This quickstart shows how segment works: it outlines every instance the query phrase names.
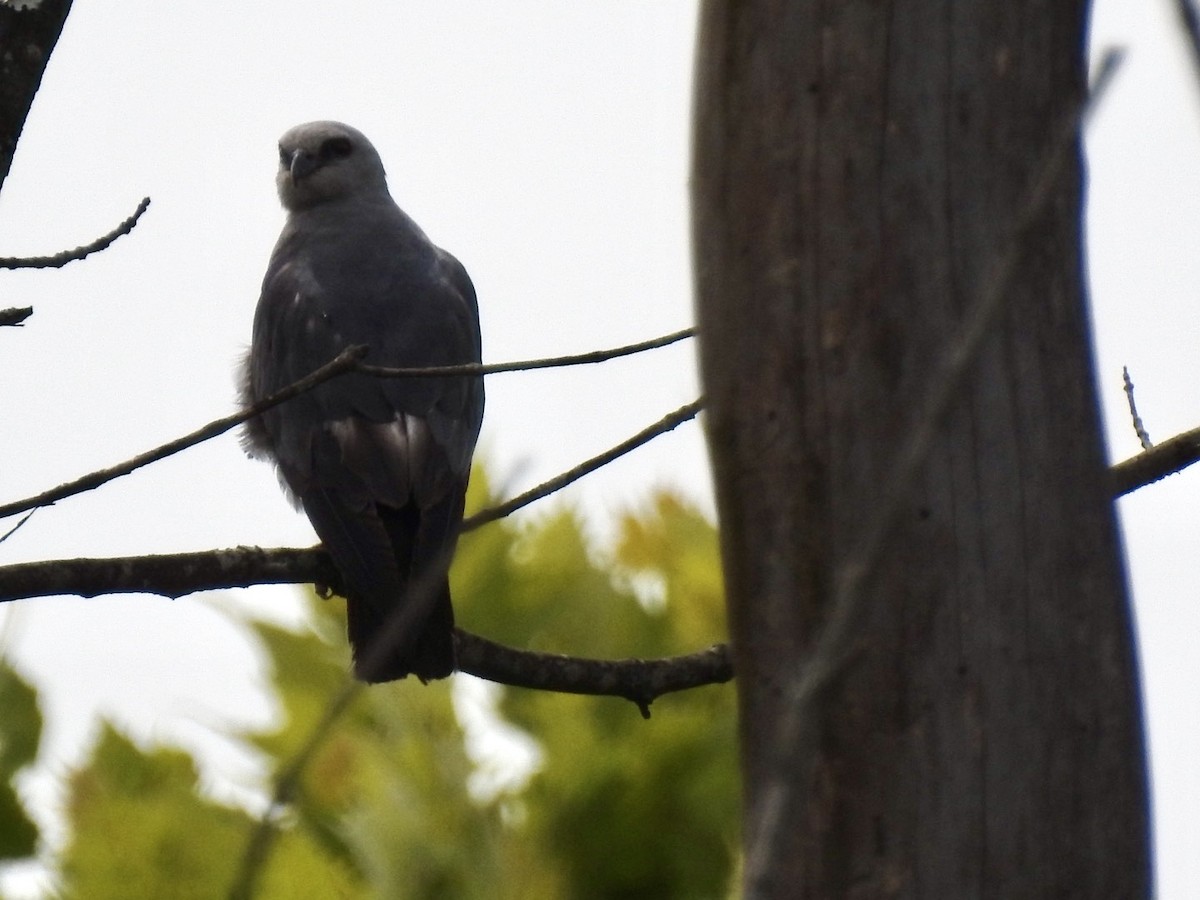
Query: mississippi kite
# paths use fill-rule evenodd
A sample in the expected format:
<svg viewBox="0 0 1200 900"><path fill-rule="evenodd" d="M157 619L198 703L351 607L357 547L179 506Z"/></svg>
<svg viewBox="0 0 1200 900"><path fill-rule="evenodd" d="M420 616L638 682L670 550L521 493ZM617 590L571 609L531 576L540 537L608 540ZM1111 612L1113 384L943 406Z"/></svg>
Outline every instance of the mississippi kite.
<svg viewBox="0 0 1200 900"><path fill-rule="evenodd" d="M380 378L354 373L339 377L248 422L244 440L251 455L273 459L286 490L305 512L343 577L356 677L378 683L414 674L423 680L447 676L454 669L453 618L447 574L462 518L471 458L483 415L484 393L481 377ZM269 262L255 316L252 342L243 370L243 403L251 404L310 373L350 345L368 344L367 363L396 367L448 365L481 361L477 298L465 269L453 256L435 246L390 197L379 153L359 131L337 122L313 122L292 128L280 139L277 187L288 218Z"/></svg>

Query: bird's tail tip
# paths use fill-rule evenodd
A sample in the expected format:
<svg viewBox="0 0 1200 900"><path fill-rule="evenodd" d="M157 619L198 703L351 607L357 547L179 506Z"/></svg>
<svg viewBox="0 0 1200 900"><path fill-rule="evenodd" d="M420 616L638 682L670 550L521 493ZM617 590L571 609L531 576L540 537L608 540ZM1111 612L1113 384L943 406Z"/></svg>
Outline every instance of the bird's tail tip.
<svg viewBox="0 0 1200 900"><path fill-rule="evenodd" d="M362 602L348 601L347 606L348 637L352 648L354 675L359 680L370 684L385 683L414 675L424 683L447 677L457 668L453 634L454 620L447 582L437 594L427 615L415 627L403 621L409 609L406 604L397 605L390 614L382 614L374 607Z"/></svg>

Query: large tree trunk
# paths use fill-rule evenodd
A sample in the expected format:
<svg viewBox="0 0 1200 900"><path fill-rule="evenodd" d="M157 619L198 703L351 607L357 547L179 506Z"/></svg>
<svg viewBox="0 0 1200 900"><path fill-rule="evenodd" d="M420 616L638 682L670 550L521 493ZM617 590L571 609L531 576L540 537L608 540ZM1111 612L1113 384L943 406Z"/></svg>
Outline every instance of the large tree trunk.
<svg viewBox="0 0 1200 900"><path fill-rule="evenodd" d="M1031 228L1012 239L1022 201L1085 92L1086 4L1077 0L910 0L906 3L714 0L703 6L697 66L694 180L694 231L702 362L740 701L747 851L746 897L1145 897L1150 890L1147 792L1133 629L1105 468L1082 277L1080 150L1074 140ZM876 560L863 544L896 493L897 453L910 442L961 322L1000 261L1020 251L996 320L946 407L862 591L845 591L848 565ZM850 653L834 657L810 704L797 692L836 602L852 610Z"/></svg>

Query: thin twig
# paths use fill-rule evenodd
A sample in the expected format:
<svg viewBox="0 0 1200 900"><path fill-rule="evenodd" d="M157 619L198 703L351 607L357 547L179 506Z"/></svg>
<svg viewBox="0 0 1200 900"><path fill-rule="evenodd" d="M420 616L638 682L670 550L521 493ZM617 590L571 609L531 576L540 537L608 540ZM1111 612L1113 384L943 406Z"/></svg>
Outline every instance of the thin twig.
<svg viewBox="0 0 1200 900"><path fill-rule="evenodd" d="M509 372L592 364L667 346L694 336L695 328L687 328L664 336L620 347L573 355L491 364L468 364L422 367L395 368L362 363L356 368L360 373L386 378L409 377L476 376Z"/></svg>
<svg viewBox="0 0 1200 900"><path fill-rule="evenodd" d="M121 558L52 560L0 566L0 602L44 596L71 595L90 597L112 593L151 593L174 599L193 592L270 583L318 583L340 588L340 575L326 552L319 547L309 549L240 547L229 549ZM564 487L597 468L629 452L696 415L702 404L699 400L684 407L605 452L512 499L483 510L463 521L463 533L501 518Z"/></svg>
<svg viewBox="0 0 1200 900"><path fill-rule="evenodd" d="M92 490L110 481L228 431L242 422L294 397L337 375L353 370L366 351L364 346L354 346L345 350L331 361L309 375L242 411L214 421L182 437L169 442L112 467L96 471L38 494L0 506L0 519L30 509L50 505L66 497Z"/></svg>
<svg viewBox="0 0 1200 900"><path fill-rule="evenodd" d="M483 510L464 520L461 531L465 532L506 516L517 510L561 489L655 438L660 435L695 417L704 406L701 398L678 409L624 441L604 452L583 462L569 470L511 499L491 508Z"/></svg>
<svg viewBox="0 0 1200 900"><path fill-rule="evenodd" d="M96 471L34 496L0 505L0 519L39 506L46 506L72 495L94 489L116 478L221 434L268 409L344 372L353 371L384 377L475 375L594 363L662 347L694 335L694 329L685 329L668 335L630 345L578 355L485 365L469 365L400 369L362 365L361 361L370 350L364 345L349 348L324 367L249 408L214 421L187 435L112 467Z"/></svg>
<svg viewBox="0 0 1200 900"><path fill-rule="evenodd" d="M277 814L294 796L304 770L331 731L333 726L365 686L360 683L348 679L326 706L321 718L312 730L302 746L280 771L266 811L253 827L232 886L228 895L230 900L250 900L254 895L259 877L279 832L274 821Z"/></svg>
<svg viewBox="0 0 1200 900"><path fill-rule="evenodd" d="M887 540L903 513L905 501L933 443L938 428L996 322L1031 231L1043 214L1078 130L1109 84L1121 58L1112 50L1103 59L1091 92L1064 120L1051 139L1047 155L1019 206L1013 223L999 247L988 274L968 310L958 335L945 347L914 410L913 425L898 452L875 511L858 535L858 542L835 573L829 615L809 659L784 688L788 701L769 744L776 762L769 769L776 773L766 788L752 825L744 882L753 898L773 857L777 835L794 792L788 780L807 768L816 751L815 703L848 663L868 605L866 588L883 557Z"/></svg>
<svg viewBox="0 0 1200 900"><path fill-rule="evenodd" d="M194 592L279 583L317 583L338 586L340 576L323 548L239 548L109 559L59 559L0 566L0 602L48 596L69 595L92 597L115 593L150 593L174 599ZM1117 498L1200 461L1200 427L1158 443L1154 448L1111 467L1108 472L1111 496ZM463 532L505 516L550 492L554 483L567 480L565 474L512 499L481 511L463 522ZM673 419L691 408L685 407L658 423L673 426ZM596 459L612 456L612 449Z"/></svg>
<svg viewBox="0 0 1200 900"><path fill-rule="evenodd" d="M1132 419L1133 425L1143 451L1152 449L1153 444L1145 428L1136 406L1133 383L1127 366L1123 368L1123 375L1124 389Z"/></svg>
<svg viewBox="0 0 1200 900"><path fill-rule="evenodd" d="M134 213L105 235L88 244L49 256L33 257L0 257L0 269L26 269L59 268L73 261L80 260L94 253L104 250L119 238L131 232L152 201L146 196L139 204Z"/></svg>
<svg viewBox="0 0 1200 900"><path fill-rule="evenodd" d="M37 510L30 510L14 525L10 528L2 535L0 535L0 543L3 543L24 525L25 525Z"/></svg>

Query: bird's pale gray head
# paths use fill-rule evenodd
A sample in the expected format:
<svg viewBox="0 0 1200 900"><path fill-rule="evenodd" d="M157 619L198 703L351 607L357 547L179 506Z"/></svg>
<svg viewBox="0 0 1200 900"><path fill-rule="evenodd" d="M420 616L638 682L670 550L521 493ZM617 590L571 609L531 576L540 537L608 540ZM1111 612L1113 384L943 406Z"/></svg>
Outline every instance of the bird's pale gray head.
<svg viewBox="0 0 1200 900"><path fill-rule="evenodd" d="M331 121L318 121L298 125L286 132L279 141L280 166L277 176L278 191L283 206L291 212L306 209L328 202L359 197L387 195L385 172L377 151L362 133L348 125Z"/></svg>

